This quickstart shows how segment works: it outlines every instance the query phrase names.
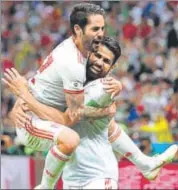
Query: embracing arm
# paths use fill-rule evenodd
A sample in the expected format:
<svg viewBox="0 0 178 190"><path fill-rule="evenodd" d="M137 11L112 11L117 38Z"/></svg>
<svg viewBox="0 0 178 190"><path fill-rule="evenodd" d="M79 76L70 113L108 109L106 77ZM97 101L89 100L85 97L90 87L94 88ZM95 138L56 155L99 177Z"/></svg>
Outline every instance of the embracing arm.
<svg viewBox="0 0 178 190"><path fill-rule="evenodd" d="M29 109L30 110L36 114L39 118L52 121L58 123L62 124L63 125L69 126L73 125L74 120L73 122L68 116L68 112L62 112L58 110L57 109L46 105L41 103L37 100L36 100L32 94L29 91L24 94L25 95L24 98L22 97L25 102L26 102Z"/></svg>
<svg viewBox="0 0 178 190"><path fill-rule="evenodd" d="M21 98L26 104L26 105L30 111L34 112L38 117L45 120L50 120L59 123L63 125L71 126L72 125L74 121L71 121L69 117L68 116L68 112L66 112L64 113L54 108L43 104L36 100L32 94L30 92L28 88L28 84L27 80L18 73L18 71L13 68L11 69L7 69L5 75L4 73L5 78L2 79L4 82L14 94L15 95Z"/></svg>
<svg viewBox="0 0 178 190"><path fill-rule="evenodd" d="M71 107L72 109L69 108L66 112L62 112L54 108L41 103L37 100L34 97L29 91L27 91L23 94L25 95L21 97L26 102L28 109L35 113L39 118L43 119L48 120L59 123L63 125L70 126L74 125L79 119L84 117L88 118L92 117L93 118L97 118L107 116L112 112L112 107L110 110L110 107L105 108L101 108L87 107L88 106L80 107L80 105L78 110L77 108L77 103L78 103L83 99L81 94L79 95L73 96L75 95L67 95L67 102L69 102L69 97L71 97L73 98L70 98L70 102L73 106Z"/></svg>
<svg viewBox="0 0 178 190"><path fill-rule="evenodd" d="M81 118L99 118L107 116L112 116L115 114L116 110L116 106L114 102L109 106L104 108L98 108L95 104L95 102L92 102L89 107L89 105L84 105L84 94L81 90L80 93L69 93L71 91L67 91L68 93L65 93L66 97L67 106L71 109L71 115L73 112L73 115L77 114L80 115ZM122 85L120 81L117 80L112 77L108 77L104 82L104 88L106 92L107 93L111 94L111 97L114 98L114 96L118 95L122 89ZM97 105L97 102L96 103Z"/></svg>
<svg viewBox="0 0 178 190"><path fill-rule="evenodd" d="M73 94L65 93L67 105L70 111L69 112L70 117L73 121L73 118L77 117L81 119L82 118L92 118L96 119L97 118L101 118L110 115L114 115L116 110L116 107L114 103L111 105L105 108L97 108L92 106L88 106L84 105L84 94L82 91L81 93L75 94Z"/></svg>

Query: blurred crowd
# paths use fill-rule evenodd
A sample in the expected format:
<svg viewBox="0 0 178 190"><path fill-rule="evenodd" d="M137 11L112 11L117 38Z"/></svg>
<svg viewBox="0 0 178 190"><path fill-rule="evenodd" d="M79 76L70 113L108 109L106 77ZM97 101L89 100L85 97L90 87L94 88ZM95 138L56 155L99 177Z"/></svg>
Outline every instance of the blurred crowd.
<svg viewBox="0 0 178 190"><path fill-rule="evenodd" d="M178 2L161 0L155 1L133 1L127 2L107 1L93 2L101 5L106 11L106 33L111 36L115 36L120 43L122 50L122 54L112 74L122 81L124 88L120 95L116 98L118 106L118 110L116 115L116 119L119 124L131 137L146 154L152 155L158 152L160 148L154 149L153 144L158 144L167 145L178 141ZM15 67L24 75L28 78L32 76L41 64L44 59L52 49L70 35L69 17L72 6L79 2L67 1L49 1L3 1L1 9L2 22L1 35L2 46L1 53L2 73L6 68ZM2 126L1 151L6 154L15 154L32 155L36 153L20 144L16 137L15 130L12 126L8 118L8 114L14 103L15 97L2 85L2 107L1 111L2 119Z"/></svg>

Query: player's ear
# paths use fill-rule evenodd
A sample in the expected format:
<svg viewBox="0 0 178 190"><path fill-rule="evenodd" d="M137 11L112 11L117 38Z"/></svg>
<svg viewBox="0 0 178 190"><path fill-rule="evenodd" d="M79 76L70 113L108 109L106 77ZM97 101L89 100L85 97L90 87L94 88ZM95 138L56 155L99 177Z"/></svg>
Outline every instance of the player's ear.
<svg viewBox="0 0 178 190"><path fill-rule="evenodd" d="M111 74L112 72L116 67L116 65L114 63L110 68L108 72L108 74Z"/></svg>
<svg viewBox="0 0 178 190"><path fill-rule="evenodd" d="M74 30L77 36L81 36L82 32L82 30L80 26L78 25L74 25Z"/></svg>
<svg viewBox="0 0 178 190"><path fill-rule="evenodd" d="M111 68L111 70L116 68L119 63L119 59L118 58L115 62L115 64L114 62Z"/></svg>

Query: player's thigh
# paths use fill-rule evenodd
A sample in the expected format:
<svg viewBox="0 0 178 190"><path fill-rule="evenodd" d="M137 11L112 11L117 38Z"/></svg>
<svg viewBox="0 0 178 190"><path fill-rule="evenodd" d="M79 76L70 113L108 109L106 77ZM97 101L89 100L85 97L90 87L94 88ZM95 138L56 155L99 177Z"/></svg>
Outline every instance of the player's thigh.
<svg viewBox="0 0 178 190"><path fill-rule="evenodd" d="M79 136L74 130L66 126L50 121L45 121L38 118L36 118L35 120L34 118L32 125L34 130L38 131L38 135L39 133L41 136L45 136L46 138L53 139L54 143L63 144L69 144L73 145L78 144L80 136L79 138Z"/></svg>
<svg viewBox="0 0 178 190"><path fill-rule="evenodd" d="M30 125L27 125L26 128L17 128L17 134L19 139L21 143L35 150L42 151L44 151L49 150L49 149L52 145L56 143L57 136L64 130L65 130L65 127L62 125L49 121L42 120L36 117L33 117L31 122Z"/></svg>
<svg viewBox="0 0 178 190"><path fill-rule="evenodd" d="M34 134L39 136L40 137L48 139L54 142L54 144L57 140L58 136L60 136L63 132L64 131L68 130L68 128L63 125L56 123L51 121L43 120L37 117L33 117L32 120L31 124L32 128Z"/></svg>
<svg viewBox="0 0 178 190"><path fill-rule="evenodd" d="M118 189L118 185L117 181L114 180L109 178L105 178L107 179L103 179L95 180L91 182L82 188L85 189Z"/></svg>
<svg viewBox="0 0 178 190"><path fill-rule="evenodd" d="M49 150L53 143L53 141L48 139L37 136L30 133L25 129L23 128L18 128L16 129L18 140L18 142L34 150L39 151L44 151Z"/></svg>

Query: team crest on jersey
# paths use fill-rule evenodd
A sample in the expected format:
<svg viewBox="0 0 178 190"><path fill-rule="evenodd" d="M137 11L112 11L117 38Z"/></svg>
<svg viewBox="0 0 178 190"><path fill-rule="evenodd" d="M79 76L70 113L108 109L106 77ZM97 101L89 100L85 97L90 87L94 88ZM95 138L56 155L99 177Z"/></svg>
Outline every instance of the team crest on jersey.
<svg viewBox="0 0 178 190"><path fill-rule="evenodd" d="M82 84L78 82L73 82L72 84L74 88L78 89L82 87Z"/></svg>
<svg viewBox="0 0 178 190"><path fill-rule="evenodd" d="M78 87L78 83L76 82L74 82L74 87Z"/></svg>

